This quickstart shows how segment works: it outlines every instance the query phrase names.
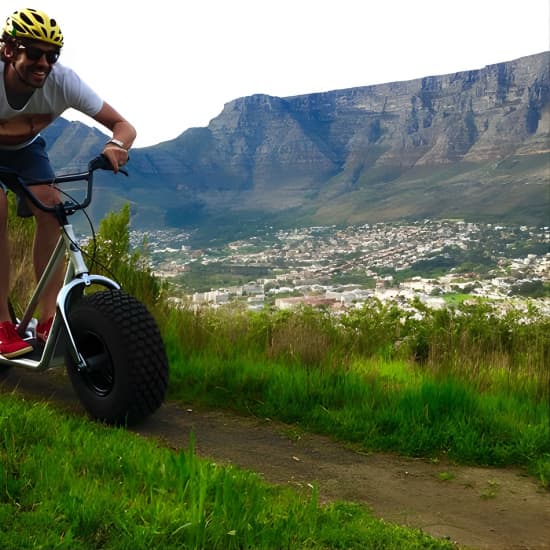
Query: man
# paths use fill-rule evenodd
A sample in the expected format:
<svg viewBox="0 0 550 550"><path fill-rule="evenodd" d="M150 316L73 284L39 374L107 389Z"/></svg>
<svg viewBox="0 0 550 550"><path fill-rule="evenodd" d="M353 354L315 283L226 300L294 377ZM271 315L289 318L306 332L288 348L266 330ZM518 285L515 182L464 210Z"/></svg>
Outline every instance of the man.
<svg viewBox="0 0 550 550"><path fill-rule="evenodd" d="M63 44L63 36L57 22L42 11L26 8L15 12L7 18L0 46L0 81L0 165L18 173L23 179L39 181L53 180L54 174L45 149L45 143L39 132L61 115L67 108L74 108L90 116L111 131L113 137L105 146L103 151L115 172L128 161L128 150L137 136L134 127L111 106L103 100L70 69L57 63ZM18 357L32 351L32 347L18 335L10 317L8 308L9 276L7 201L5 190L0 189L0 354L8 358ZM35 277L40 278L59 237L59 225L51 214L43 212L20 198L17 211L20 216L36 216L36 228L33 253ZM55 312L57 294L63 282L63 265L46 289L39 305L38 339L46 340ZM50 205L60 202L58 192L53 186L46 185L34 187L39 200Z"/></svg>

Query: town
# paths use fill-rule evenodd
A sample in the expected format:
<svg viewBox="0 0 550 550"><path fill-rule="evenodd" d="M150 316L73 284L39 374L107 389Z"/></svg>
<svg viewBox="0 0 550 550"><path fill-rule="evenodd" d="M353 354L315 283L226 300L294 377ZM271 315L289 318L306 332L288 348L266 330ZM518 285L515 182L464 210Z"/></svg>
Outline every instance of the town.
<svg viewBox="0 0 550 550"><path fill-rule="evenodd" d="M132 245L138 247L145 237L151 270L163 280L169 280L174 301L215 306L234 301L244 301L249 309L260 309L267 303L282 309L301 303L320 304L335 308L355 306L373 297L383 300L405 301L418 298L431 307L443 307L446 295L458 293L500 301L526 297L533 298L545 314L550 314L548 287L550 279L550 228L473 223L453 220L423 220L415 223L361 225L348 227L322 226L281 230L266 228L247 239L231 242L224 246L195 249L190 246L190 234L176 229L131 233Z"/></svg>

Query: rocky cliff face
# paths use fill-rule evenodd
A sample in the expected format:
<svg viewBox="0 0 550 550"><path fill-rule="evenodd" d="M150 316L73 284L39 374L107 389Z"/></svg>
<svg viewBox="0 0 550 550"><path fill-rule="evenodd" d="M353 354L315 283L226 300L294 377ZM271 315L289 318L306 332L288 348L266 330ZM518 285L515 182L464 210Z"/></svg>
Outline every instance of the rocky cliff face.
<svg viewBox="0 0 550 550"><path fill-rule="evenodd" d="M277 98L259 95L238 99L227 104L221 114L211 122L209 129L220 153L234 165L248 168L253 180L270 179L273 172L285 172L289 178L305 175L318 180L328 174L343 172L356 175L375 166L403 169L424 165L440 165L464 161L498 160L517 152L541 152L548 147L550 108L549 53L487 67L478 70L401 82L285 98Z"/></svg>
<svg viewBox="0 0 550 550"><path fill-rule="evenodd" d="M194 204L208 219L233 212L262 212L268 215L292 211L295 220L342 223L408 217L454 215L480 217L484 214L483 203L490 199L489 217L508 216L514 212L542 221L548 213L544 208L548 169L550 114L550 51L477 70L392 83L283 98L261 95L239 98L226 104L221 114L206 127L188 130L171 142L133 152L132 168L137 180L150 183L152 177L171 193L170 206L177 213L178 204Z"/></svg>

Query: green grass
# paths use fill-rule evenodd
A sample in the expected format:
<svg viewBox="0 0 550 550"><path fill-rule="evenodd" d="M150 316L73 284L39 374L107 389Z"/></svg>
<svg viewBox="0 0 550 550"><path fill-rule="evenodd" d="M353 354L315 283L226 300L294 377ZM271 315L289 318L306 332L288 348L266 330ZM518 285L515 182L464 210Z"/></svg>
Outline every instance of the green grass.
<svg viewBox="0 0 550 550"><path fill-rule="evenodd" d="M365 450L383 450L415 456L436 457L444 455L460 463L499 466L522 466L546 486L550 484L550 436L549 399L550 375L547 365L549 320L535 312L497 315L488 304L462 305L457 309L431 311L417 303L424 316L420 321L394 307L374 302L362 308L336 318L325 311L306 308L299 311L250 313L233 307L195 312L187 310L173 311L164 318L164 333L171 364L171 399L233 409L243 413L270 417L362 446Z"/></svg>
<svg viewBox="0 0 550 550"><path fill-rule="evenodd" d="M341 502L320 506L315 488L309 496L301 495L288 488L270 486L255 474L232 467L219 466L198 458L194 453L192 437L187 452L173 452L122 429L107 428L78 418L63 415L42 403L30 403L12 396L3 396L0 402L0 549L123 549L134 550L155 548L172 549L307 549L365 548L390 549L451 549L451 543L435 540L416 530L408 530L376 519L362 506Z"/></svg>
<svg viewBox="0 0 550 550"><path fill-rule="evenodd" d="M499 466L515 465L525 467L545 485L550 483L549 415L548 404L545 400L536 401L499 392L481 393L466 383L451 378L439 379L402 363L356 364L347 369L326 371L242 358L220 362L207 354L187 359L178 358L178 351L170 346L172 364L170 395L172 399L215 407L229 407L240 412L298 424L304 429L327 434L343 441L356 443L366 450L395 452L411 456L437 457L444 455L460 463Z"/></svg>
<svg viewBox="0 0 550 550"><path fill-rule="evenodd" d="M463 303L468 300L472 300L472 295L467 293L454 292L456 293L446 293L443 297L446 303L452 305L458 305Z"/></svg>

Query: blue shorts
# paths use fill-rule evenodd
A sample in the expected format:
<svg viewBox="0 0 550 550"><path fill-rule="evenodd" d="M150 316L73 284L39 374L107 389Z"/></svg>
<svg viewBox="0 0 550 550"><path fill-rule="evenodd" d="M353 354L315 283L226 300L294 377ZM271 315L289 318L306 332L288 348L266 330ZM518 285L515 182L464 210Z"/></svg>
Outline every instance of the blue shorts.
<svg viewBox="0 0 550 550"><path fill-rule="evenodd" d="M10 171L17 173L23 181L42 181L53 180L55 177L55 173L49 159L46 149L46 143L44 139L39 136L29 145L21 149L15 150L4 150L0 149L0 166L7 168ZM17 204L17 214L21 217L31 217L32 213L24 197L18 197ZM7 191L5 186L0 181L0 187Z"/></svg>

